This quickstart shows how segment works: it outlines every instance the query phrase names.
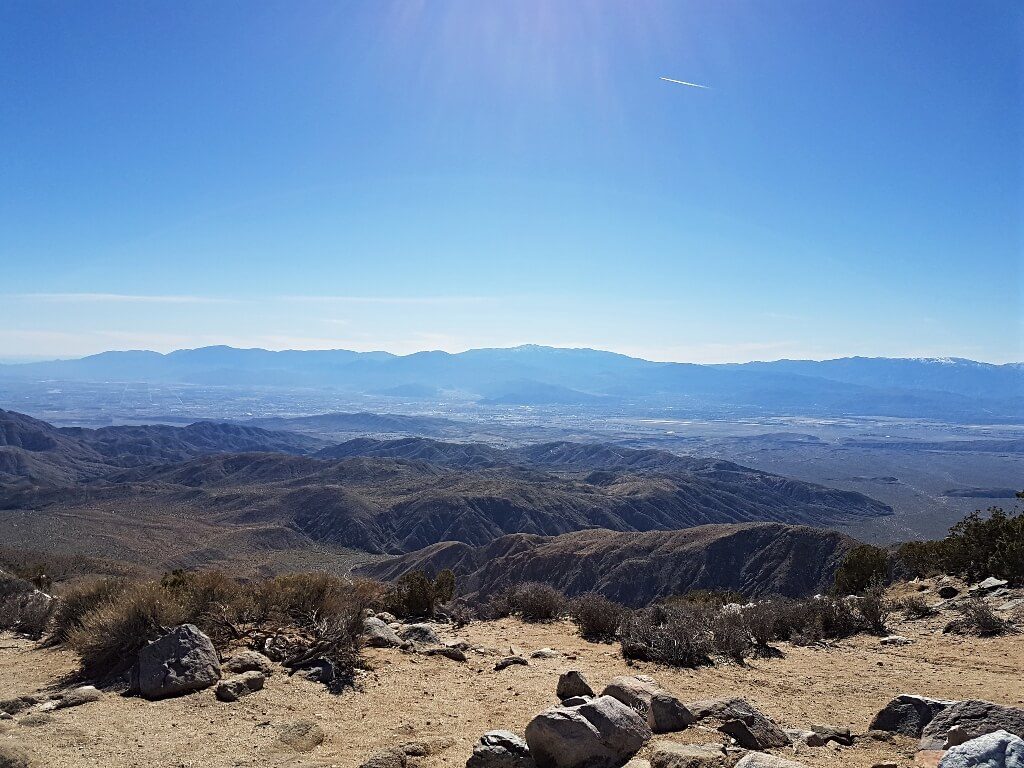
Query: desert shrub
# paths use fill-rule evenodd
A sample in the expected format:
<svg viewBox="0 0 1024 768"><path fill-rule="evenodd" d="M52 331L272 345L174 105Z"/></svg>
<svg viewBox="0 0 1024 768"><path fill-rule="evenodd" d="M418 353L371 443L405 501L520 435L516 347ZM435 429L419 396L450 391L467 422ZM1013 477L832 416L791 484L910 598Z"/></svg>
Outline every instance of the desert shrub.
<svg viewBox="0 0 1024 768"><path fill-rule="evenodd" d="M928 603L926 599L918 595L911 595L901 600L897 603L897 607L903 612L907 619L915 620L929 617L936 614L936 610Z"/></svg>
<svg viewBox="0 0 1024 768"><path fill-rule="evenodd" d="M449 603L454 599L456 591L456 578L454 572L450 569L445 569L438 573L434 581L434 594L436 602L445 603Z"/></svg>
<svg viewBox="0 0 1024 768"><path fill-rule="evenodd" d="M992 636L1014 631L1013 625L996 614L984 600L977 598L973 598L957 605L957 610L961 614L944 628L944 632L959 634L973 634L981 636Z"/></svg>
<svg viewBox="0 0 1024 768"><path fill-rule="evenodd" d="M495 620L511 616L515 611L515 587L508 587L488 596L478 604L478 612L481 618L489 620Z"/></svg>
<svg viewBox="0 0 1024 768"><path fill-rule="evenodd" d="M839 595L861 594L877 581L884 583L888 581L890 568L889 555L886 550L871 545L863 544L854 547L848 552L836 574L834 591Z"/></svg>
<svg viewBox="0 0 1024 768"><path fill-rule="evenodd" d="M67 642L80 656L83 674L90 678L102 680L126 671L134 662L136 655L141 648L164 633L165 628L182 623L185 617L181 606L168 596L158 583L146 583L132 586L115 599L99 605L81 617L79 625L70 631Z"/></svg>
<svg viewBox="0 0 1024 768"><path fill-rule="evenodd" d="M751 636L741 611L725 609L719 610L712 620L711 629L715 648L719 653L732 659L741 664L749 654L752 648Z"/></svg>
<svg viewBox="0 0 1024 768"><path fill-rule="evenodd" d="M620 629L620 640L623 656L629 659L646 660L676 666L693 667L710 663L710 656L714 649L711 627L712 611L705 605L678 602L670 605L660 604L632 612L624 620Z"/></svg>
<svg viewBox="0 0 1024 768"><path fill-rule="evenodd" d="M456 589L455 574L449 569L445 569L433 580L423 571L410 571L399 578L395 584L390 587L383 600L384 608L399 617L432 617L437 603L449 603L454 597Z"/></svg>
<svg viewBox="0 0 1024 768"><path fill-rule="evenodd" d="M779 608L775 600L764 600L744 607L742 611L744 620L747 630L756 646L762 650L768 648L773 641L781 639L778 634L779 628Z"/></svg>
<svg viewBox="0 0 1024 768"><path fill-rule="evenodd" d="M113 577L97 580L91 583L70 589L59 597L49 638L50 643L61 644L67 642L72 632L81 627L83 618L94 611L100 606L111 602L123 593L128 587L128 583L124 578Z"/></svg>
<svg viewBox="0 0 1024 768"><path fill-rule="evenodd" d="M566 599L560 591L549 585L537 582L524 582L516 587L512 595L512 605L514 612L527 622L549 622L559 619L564 615L566 608Z"/></svg>
<svg viewBox="0 0 1024 768"><path fill-rule="evenodd" d="M0 629L12 630L36 639L42 636L50 621L55 603L49 596L38 590L31 582L0 571Z"/></svg>
<svg viewBox="0 0 1024 768"><path fill-rule="evenodd" d="M807 645L826 639L841 638L851 636L862 628L861 620L848 600L827 596L818 596L810 599L800 600L779 600L775 604L778 610L777 623L777 634L780 639L788 639L796 644Z"/></svg>
<svg viewBox="0 0 1024 768"><path fill-rule="evenodd" d="M718 609L731 604L744 605L748 599L740 592L733 590L723 590L697 589L669 597L663 601L667 604L673 604L677 602L696 603L708 606L714 609Z"/></svg>
<svg viewBox="0 0 1024 768"><path fill-rule="evenodd" d="M446 619L457 627L463 627L478 618L478 612L476 608L466 600L461 598L456 598L435 607L435 616L441 618Z"/></svg>
<svg viewBox="0 0 1024 768"><path fill-rule="evenodd" d="M885 596L885 585L880 581L876 581L869 586L855 603L856 610L869 630L877 635L886 634L886 622L891 612L891 605Z"/></svg>
<svg viewBox="0 0 1024 768"><path fill-rule="evenodd" d="M600 642L612 642L615 638L619 626L628 611L625 606L611 600L596 592L589 592L576 597L569 604L569 613L572 619L578 626L581 636L588 640Z"/></svg>

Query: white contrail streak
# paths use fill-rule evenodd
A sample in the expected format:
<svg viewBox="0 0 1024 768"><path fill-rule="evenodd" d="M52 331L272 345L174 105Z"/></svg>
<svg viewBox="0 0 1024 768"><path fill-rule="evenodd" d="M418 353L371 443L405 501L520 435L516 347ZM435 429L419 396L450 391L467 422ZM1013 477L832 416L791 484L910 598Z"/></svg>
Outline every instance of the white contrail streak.
<svg viewBox="0 0 1024 768"><path fill-rule="evenodd" d="M660 77L661 80L669 82L683 85L696 88L705 89L711 89L707 86L694 83L666 77Z"/></svg>

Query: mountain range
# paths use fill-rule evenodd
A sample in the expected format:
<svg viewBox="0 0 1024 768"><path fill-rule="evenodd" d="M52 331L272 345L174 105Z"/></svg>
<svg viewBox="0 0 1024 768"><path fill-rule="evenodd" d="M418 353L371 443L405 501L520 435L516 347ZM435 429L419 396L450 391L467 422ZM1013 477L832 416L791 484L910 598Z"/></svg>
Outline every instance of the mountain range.
<svg viewBox="0 0 1024 768"><path fill-rule="evenodd" d="M465 553L518 535L531 545L583 531L653 534L636 541L655 542L674 531L708 525L780 524L780 529L833 526L893 514L889 507L857 492L841 491L722 461L612 445L552 442L507 449L421 438L386 440L359 438L336 445L298 434L239 425L202 422L183 427L137 426L96 429L62 428L13 412L0 410L0 527L11 545L125 559L155 567L263 562L269 567L313 556L329 563L337 552L357 553L364 560L389 554L401 555L456 541ZM691 539L666 538L668 550L653 545L645 556L651 563ZM628 552L623 539L609 538L610 551ZM590 540L566 538L559 552Z"/></svg>
<svg viewBox="0 0 1024 768"><path fill-rule="evenodd" d="M823 361L793 360L717 365L657 362L591 349L566 349L529 345L505 349L477 349L455 354L437 351L398 356L386 352L320 351L274 351L217 346L161 354L148 351L107 352L78 359L0 366L0 378L43 381L137 382L237 386L329 387L338 391L433 400L455 397L475 399L485 405L565 405L618 408L627 405L670 405L698 410L735 409L748 411L967 419L1007 419L1024 415L1024 364L996 365L955 358L890 359L857 357Z"/></svg>

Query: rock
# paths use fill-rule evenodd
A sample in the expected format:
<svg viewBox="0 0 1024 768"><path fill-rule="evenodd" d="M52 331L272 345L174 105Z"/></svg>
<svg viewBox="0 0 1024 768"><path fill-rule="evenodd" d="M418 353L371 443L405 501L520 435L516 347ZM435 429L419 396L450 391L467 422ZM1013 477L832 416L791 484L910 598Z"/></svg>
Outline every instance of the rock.
<svg viewBox="0 0 1024 768"><path fill-rule="evenodd" d="M982 765L986 768L1024 768L1024 739L1003 730L999 730L970 740L951 749L943 756L939 763L939 768L971 768Z"/></svg>
<svg viewBox="0 0 1024 768"><path fill-rule="evenodd" d="M742 748L760 750L784 746L790 744L789 737L774 722L762 715L752 713L743 719L737 718L724 721L717 729L733 738Z"/></svg>
<svg viewBox="0 0 1024 768"><path fill-rule="evenodd" d="M407 755L403 749L395 747L379 751L373 754L361 764L360 768L406 768L407 764Z"/></svg>
<svg viewBox="0 0 1024 768"><path fill-rule="evenodd" d="M263 653L270 659L275 662L281 662L293 654L295 649L294 645L288 637L283 635L273 635L266 638L263 643Z"/></svg>
<svg viewBox="0 0 1024 768"><path fill-rule="evenodd" d="M262 689L265 681L265 676L261 671L251 670L220 681L217 685L215 693L217 699L224 702L235 702L241 697Z"/></svg>
<svg viewBox="0 0 1024 768"><path fill-rule="evenodd" d="M919 748L923 750L935 750L944 748L948 732L957 725L961 730L957 732L971 739L1002 730L1020 737L1024 737L1024 709L1008 707L984 701L974 700L968 700L953 703L937 714L923 729Z"/></svg>
<svg viewBox="0 0 1024 768"><path fill-rule="evenodd" d="M960 594L960 590L951 585L944 585L938 591L939 598L940 597L947 600L955 597Z"/></svg>
<svg viewBox="0 0 1024 768"><path fill-rule="evenodd" d="M394 630L378 616L364 619L362 639L363 644L369 647L398 647L402 646L402 640Z"/></svg>
<svg viewBox="0 0 1024 768"><path fill-rule="evenodd" d="M895 635L892 635L881 638L880 643L881 645L894 646L903 646L913 644L915 641L904 636Z"/></svg>
<svg viewBox="0 0 1024 768"><path fill-rule="evenodd" d="M820 741L820 737L812 731L795 728L783 728L784 731L790 740L791 744L803 744L807 746L821 746L824 742ZM811 742L815 742L813 745Z"/></svg>
<svg viewBox="0 0 1024 768"><path fill-rule="evenodd" d="M193 624L185 624L174 628L168 633L140 650L134 674L137 690L147 699L158 699L204 689L216 683L221 677L219 658L210 639Z"/></svg>
<svg viewBox="0 0 1024 768"><path fill-rule="evenodd" d="M550 659L559 657L563 654L555 650L548 648L542 648L532 652L529 658L542 659Z"/></svg>
<svg viewBox="0 0 1024 768"><path fill-rule="evenodd" d="M10 721L14 720L14 716L6 712L0 711L0 721Z"/></svg>
<svg viewBox="0 0 1024 768"><path fill-rule="evenodd" d="M423 742L407 742L400 745L399 746L406 756L413 757L424 757L430 754L429 746Z"/></svg>
<svg viewBox="0 0 1024 768"><path fill-rule="evenodd" d="M989 577L981 582L969 588L969 592L974 593L993 591L1007 586L1009 582L993 577Z"/></svg>
<svg viewBox="0 0 1024 768"><path fill-rule="evenodd" d="M675 696L664 691L659 691L652 696L648 713L648 722L654 734L658 734L681 731L696 722L696 718L685 705L680 702Z"/></svg>
<svg viewBox="0 0 1024 768"><path fill-rule="evenodd" d="M501 671L511 666L520 665L528 665L527 660L519 656L510 656L502 659L494 665L494 671Z"/></svg>
<svg viewBox="0 0 1024 768"><path fill-rule="evenodd" d="M434 655L441 656L459 662L467 662L466 654L459 648L444 646L433 648L426 651L426 655Z"/></svg>
<svg viewBox="0 0 1024 768"><path fill-rule="evenodd" d="M234 655L222 664L222 670L237 674L252 671L258 671L269 677L273 672L274 666L268 657L258 652L250 650L245 650Z"/></svg>
<svg viewBox="0 0 1024 768"><path fill-rule="evenodd" d="M869 726L871 730L886 731L916 738L921 736L923 729L938 714L955 702L934 699L906 694L901 694L889 702L874 718Z"/></svg>
<svg viewBox="0 0 1024 768"><path fill-rule="evenodd" d="M652 735L644 717L612 696L602 696L578 707L569 708L561 707L547 710L537 715L527 726L525 736L531 755L539 768L616 768L633 756Z"/></svg>
<svg viewBox="0 0 1024 768"><path fill-rule="evenodd" d="M0 744L0 768L30 768L32 765L28 752L19 746L12 744Z"/></svg>
<svg viewBox="0 0 1024 768"><path fill-rule="evenodd" d="M878 763L874 763L871 768L899 768L899 764L895 762L880 762Z"/></svg>
<svg viewBox="0 0 1024 768"><path fill-rule="evenodd" d="M774 721L744 699L737 698L698 701L688 704L687 708L697 721L709 719L719 722L718 730L732 737L741 746L748 749L764 749L784 746L790 743L789 737Z"/></svg>
<svg viewBox="0 0 1024 768"><path fill-rule="evenodd" d="M720 745L685 745L672 742L658 742L652 745L650 764L652 768L727 768L731 763Z"/></svg>
<svg viewBox="0 0 1024 768"><path fill-rule="evenodd" d="M579 670L571 669L561 674L557 683L556 694L559 699L563 700L571 697L594 696L594 692L584 676Z"/></svg>
<svg viewBox="0 0 1024 768"><path fill-rule="evenodd" d="M804 764L772 755L760 752L751 752L744 757L736 764L735 768L808 768Z"/></svg>
<svg viewBox="0 0 1024 768"><path fill-rule="evenodd" d="M391 613L384 611L375 614L374 617L378 619L382 622L388 625L396 623L398 621L396 617Z"/></svg>
<svg viewBox="0 0 1024 768"><path fill-rule="evenodd" d="M405 627L398 633L403 640L412 641L418 643L430 645L440 645L441 642L439 637L431 626L425 623L417 623Z"/></svg>
<svg viewBox="0 0 1024 768"><path fill-rule="evenodd" d="M102 698L102 694L98 689L90 685L75 688L66 693L59 699L55 703L55 709L61 709L79 706L88 703L97 701Z"/></svg>
<svg viewBox="0 0 1024 768"><path fill-rule="evenodd" d="M573 696L575 697L570 697L561 701L561 706L568 707L578 706L586 703L594 698L590 696Z"/></svg>
<svg viewBox="0 0 1024 768"><path fill-rule="evenodd" d="M957 725L950 728L946 735L944 749L949 749L969 741L971 737L968 730L961 726Z"/></svg>
<svg viewBox="0 0 1024 768"><path fill-rule="evenodd" d="M818 738L813 740L820 743L808 744L811 746L823 746L830 742L834 742L843 746L852 746L854 743L854 738L849 728L840 728L835 726L825 725L811 725L811 731Z"/></svg>
<svg viewBox="0 0 1024 768"><path fill-rule="evenodd" d="M633 758L624 765L623 768L652 768L650 761L642 758Z"/></svg>
<svg viewBox="0 0 1024 768"><path fill-rule="evenodd" d="M616 699L642 714L646 717L649 711L651 701L654 695L662 691L661 687L651 678L645 675L619 676L612 679L602 692L602 696L610 696Z"/></svg>
<svg viewBox="0 0 1024 768"><path fill-rule="evenodd" d="M8 714L15 715L45 700L40 697L32 695L27 695L10 699L0 701L0 711Z"/></svg>
<svg viewBox="0 0 1024 768"><path fill-rule="evenodd" d="M294 673L311 681L327 685L333 682L337 676L335 665L329 659L321 658L317 658L304 663Z"/></svg>
<svg viewBox="0 0 1024 768"><path fill-rule="evenodd" d="M534 763L527 744L523 739L508 731L497 730L487 732L482 735L478 743L474 746L472 754L466 764L466 768L534 768Z"/></svg>
<svg viewBox="0 0 1024 768"><path fill-rule="evenodd" d="M322 728L317 724L308 720L299 720L281 727L279 734L279 740L286 745L299 752L307 752L311 751L322 743L325 737Z"/></svg>

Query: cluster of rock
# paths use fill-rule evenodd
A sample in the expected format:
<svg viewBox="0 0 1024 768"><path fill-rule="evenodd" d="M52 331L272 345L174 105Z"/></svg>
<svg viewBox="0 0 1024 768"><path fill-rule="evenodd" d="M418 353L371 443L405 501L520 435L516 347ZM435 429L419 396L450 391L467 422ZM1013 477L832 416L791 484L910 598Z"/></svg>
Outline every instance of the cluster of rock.
<svg viewBox="0 0 1024 768"><path fill-rule="evenodd" d="M744 768L797 766L761 751L790 745L795 739L809 746L822 746L830 742L853 744L849 730L817 725L808 731L786 731L751 703L737 697L685 703L645 675L615 677L597 695L579 670L568 670L559 677L556 692L561 704L538 714L527 725L523 738L505 730L484 733L467 763L467 768L616 768L627 764L631 768L710 768L732 766L746 750L752 750L739 759ZM695 725L722 734L718 742L701 745L684 745L663 740L650 745L650 760L641 760L634 757L655 735L681 731Z"/></svg>
<svg viewBox="0 0 1024 768"><path fill-rule="evenodd" d="M1004 706L981 700L947 701L906 694L902 694L891 701L876 715L870 726L873 730L891 732L918 739L918 762L938 764L942 768L965 768L969 766L985 766L989 768L1024 768L1024 709Z"/></svg>

